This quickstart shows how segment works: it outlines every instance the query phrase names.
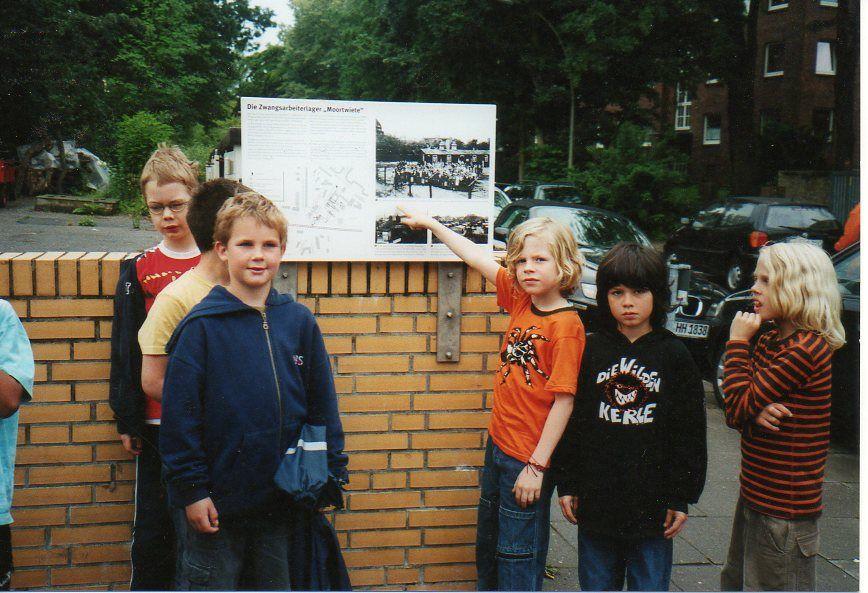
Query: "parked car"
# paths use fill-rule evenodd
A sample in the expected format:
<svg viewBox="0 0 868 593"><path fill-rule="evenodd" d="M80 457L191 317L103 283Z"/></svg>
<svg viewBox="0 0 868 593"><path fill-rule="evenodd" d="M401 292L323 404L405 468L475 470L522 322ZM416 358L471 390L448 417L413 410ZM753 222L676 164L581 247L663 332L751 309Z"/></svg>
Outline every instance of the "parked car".
<svg viewBox="0 0 868 593"><path fill-rule="evenodd" d="M652 245L645 233L628 218L614 212L594 207L549 201L521 200L510 204L500 214L494 222L494 238L495 248L505 249L507 239L511 229L530 218L547 216L565 223L571 229L586 260L580 285L568 298L580 309L580 314L587 330L594 331L599 327L596 302L596 274L599 264L606 252L619 242L630 241L645 245ZM722 302L726 294L724 290L700 275L691 277L691 284L686 304L676 309L672 331L683 339L697 362L708 373L709 358L705 350L707 335L720 333L718 328L712 326L719 322L708 314L711 303Z"/></svg>
<svg viewBox="0 0 868 593"><path fill-rule="evenodd" d="M769 241L800 240L817 244L831 253L835 242L841 234L841 226L829 210L821 205L791 199L767 197L732 197L703 209L693 219L682 219L682 225L665 244L664 249L668 259L690 265L694 269L708 273L713 278L722 281L728 290L733 291L744 288L755 268L759 248Z"/></svg>
<svg viewBox="0 0 868 593"><path fill-rule="evenodd" d="M563 182L545 183L533 181L526 181L526 182L507 184L500 184L503 190L512 201L524 199L547 200L579 204L587 202L581 195L576 186L570 183Z"/></svg>
<svg viewBox="0 0 868 593"><path fill-rule="evenodd" d="M512 201L510 199L505 192L496 186L494 189L494 214L495 216L507 205Z"/></svg>
<svg viewBox="0 0 868 593"><path fill-rule="evenodd" d="M859 323L860 301L860 243L856 242L832 257L842 298L842 323L845 330L846 344L834 354L832 361L833 370L832 387L832 435L838 441L849 446L858 446L859 422L859 370L860 330ZM752 295L750 290L744 290L729 295L717 302L711 304L710 314L715 320L706 339L706 350L713 373L707 376L712 382L717 400L723 407L723 395L722 388L725 348L731 322L737 311L752 311ZM765 324L758 335L771 328L771 324Z"/></svg>

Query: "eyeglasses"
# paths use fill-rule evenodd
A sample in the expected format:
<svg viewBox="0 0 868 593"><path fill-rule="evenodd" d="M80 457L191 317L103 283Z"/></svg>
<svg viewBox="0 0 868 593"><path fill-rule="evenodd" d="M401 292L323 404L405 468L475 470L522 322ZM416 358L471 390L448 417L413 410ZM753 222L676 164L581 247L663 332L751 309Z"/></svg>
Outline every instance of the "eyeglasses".
<svg viewBox="0 0 868 593"><path fill-rule="evenodd" d="M153 215L162 215L166 208L170 209L174 213L178 213L185 209L189 205L189 200L187 201L179 202L175 202L168 205L147 204L148 211Z"/></svg>

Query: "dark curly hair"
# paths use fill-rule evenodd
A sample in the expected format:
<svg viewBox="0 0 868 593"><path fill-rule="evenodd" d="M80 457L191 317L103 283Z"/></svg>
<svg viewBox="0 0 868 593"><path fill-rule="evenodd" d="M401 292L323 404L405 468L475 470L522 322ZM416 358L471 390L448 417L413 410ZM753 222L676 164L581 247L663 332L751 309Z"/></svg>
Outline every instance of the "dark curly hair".
<svg viewBox="0 0 868 593"><path fill-rule="evenodd" d="M620 284L633 289L648 289L653 295L653 307L650 319L652 327L659 328L665 326L670 300L670 292L667 268L661 254L653 248L630 242L621 242L614 246L605 256L599 266L596 277L597 289L597 302L600 322L603 327L617 330L617 323L611 312L608 301L608 292L612 288Z"/></svg>
<svg viewBox="0 0 868 593"><path fill-rule="evenodd" d="M199 249L203 253L210 251L214 244L213 236L217 213L224 204L226 200L238 194L251 191L249 188L235 181L223 178L219 178L203 183L193 196L187 215L187 223Z"/></svg>

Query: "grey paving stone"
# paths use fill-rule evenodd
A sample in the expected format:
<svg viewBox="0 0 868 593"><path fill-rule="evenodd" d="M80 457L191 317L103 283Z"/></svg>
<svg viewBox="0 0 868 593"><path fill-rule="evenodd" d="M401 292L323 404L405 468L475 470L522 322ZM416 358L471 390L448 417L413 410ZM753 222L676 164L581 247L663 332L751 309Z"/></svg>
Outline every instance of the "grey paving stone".
<svg viewBox="0 0 868 593"><path fill-rule="evenodd" d="M857 519L839 518L832 518L824 516L819 519L820 533L820 555L829 560L846 560L851 561L859 557L858 539L859 535L859 523Z"/></svg>
<svg viewBox="0 0 868 593"><path fill-rule="evenodd" d="M816 568L816 585L817 591L859 591L859 581L836 565L822 558L818 558Z"/></svg>
<svg viewBox="0 0 868 593"><path fill-rule="evenodd" d="M715 564L723 564L728 550L732 523L731 515L727 517L695 517L690 519L687 526L681 535L689 543Z"/></svg>
<svg viewBox="0 0 868 593"><path fill-rule="evenodd" d="M710 563L710 559L681 536L675 537L673 555L673 565L707 564Z"/></svg>
<svg viewBox="0 0 868 593"><path fill-rule="evenodd" d="M684 591L720 591L720 573L721 567L716 565L685 565L683 566L674 566L671 579L672 589Z"/></svg>
<svg viewBox="0 0 868 593"><path fill-rule="evenodd" d="M739 491L739 485L738 481L714 481L706 484L704 491L699 501L695 506L700 510L702 515L713 517L731 517L733 513L738 499Z"/></svg>
<svg viewBox="0 0 868 593"><path fill-rule="evenodd" d="M578 578L578 571L576 567L570 568L567 567L563 568L559 568L558 573L554 579L544 579L543 586L543 591L579 591Z"/></svg>
<svg viewBox="0 0 868 593"><path fill-rule="evenodd" d="M857 454L845 452L842 449L836 448L828 455L825 472L825 480L833 482L842 482L858 484L859 480L859 457Z"/></svg>
<svg viewBox="0 0 868 593"><path fill-rule="evenodd" d="M859 579L859 562L853 561L838 560L830 561L833 565L842 570L854 578Z"/></svg>
<svg viewBox="0 0 868 593"><path fill-rule="evenodd" d="M859 518L859 489L857 485L843 482L826 482L823 487L823 498L824 506L823 517L832 518Z"/></svg>

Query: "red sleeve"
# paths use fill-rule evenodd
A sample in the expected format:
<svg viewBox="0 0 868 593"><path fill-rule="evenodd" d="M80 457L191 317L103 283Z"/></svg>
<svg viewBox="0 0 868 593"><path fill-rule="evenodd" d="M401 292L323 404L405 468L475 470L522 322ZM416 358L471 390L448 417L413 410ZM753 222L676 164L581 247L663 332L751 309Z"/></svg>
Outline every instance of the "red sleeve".
<svg viewBox="0 0 868 593"><path fill-rule="evenodd" d="M835 251L839 251L859 240L860 232L860 204L857 204L857 206L853 208L845 224L843 233L834 246Z"/></svg>
<svg viewBox="0 0 868 593"><path fill-rule="evenodd" d="M515 294L514 281L506 269L502 267L498 270L496 279L497 299L498 306L508 311L512 310L513 303L515 302Z"/></svg>

